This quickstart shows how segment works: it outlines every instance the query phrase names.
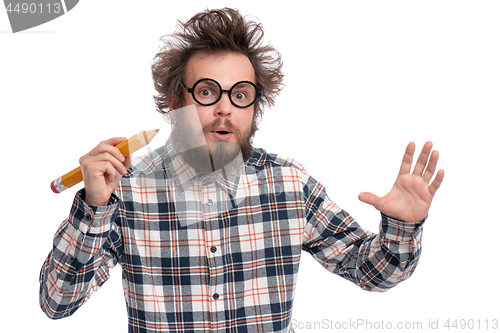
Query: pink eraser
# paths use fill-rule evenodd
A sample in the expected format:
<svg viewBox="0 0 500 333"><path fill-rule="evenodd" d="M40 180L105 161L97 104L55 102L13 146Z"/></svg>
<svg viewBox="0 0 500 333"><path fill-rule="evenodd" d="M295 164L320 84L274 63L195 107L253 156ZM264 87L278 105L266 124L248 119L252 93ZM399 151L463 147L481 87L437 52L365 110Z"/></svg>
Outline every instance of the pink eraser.
<svg viewBox="0 0 500 333"><path fill-rule="evenodd" d="M50 185L53 192L56 193L60 193L59 190L58 192L54 185L55 181L55 179L52 183L51 181L51 185Z"/></svg>

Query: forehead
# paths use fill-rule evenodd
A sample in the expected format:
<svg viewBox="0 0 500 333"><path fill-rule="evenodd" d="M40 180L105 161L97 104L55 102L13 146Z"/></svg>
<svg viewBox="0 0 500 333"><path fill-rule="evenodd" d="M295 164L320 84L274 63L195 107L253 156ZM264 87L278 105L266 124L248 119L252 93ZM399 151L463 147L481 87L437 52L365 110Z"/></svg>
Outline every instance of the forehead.
<svg viewBox="0 0 500 333"><path fill-rule="evenodd" d="M255 71L250 61L247 56L240 53L230 52L225 53L218 53L214 54L198 53L193 55L189 60L186 67L185 83L189 85L193 84L198 80L204 78L210 78L219 82L224 87L231 86L236 82L245 80L255 82Z"/></svg>

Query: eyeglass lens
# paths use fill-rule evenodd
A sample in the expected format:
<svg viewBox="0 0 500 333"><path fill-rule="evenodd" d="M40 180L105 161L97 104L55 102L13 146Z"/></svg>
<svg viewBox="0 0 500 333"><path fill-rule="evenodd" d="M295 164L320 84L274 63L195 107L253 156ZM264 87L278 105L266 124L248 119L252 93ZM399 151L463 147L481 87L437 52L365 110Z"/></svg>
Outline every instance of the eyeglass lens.
<svg viewBox="0 0 500 333"><path fill-rule="evenodd" d="M222 93L220 85L213 80L209 79L205 79L196 83L192 90L194 100L203 105L208 105L216 103L221 97ZM239 82L230 89L228 93L232 103L240 107L246 107L252 104L256 100L257 92L255 86L248 82Z"/></svg>

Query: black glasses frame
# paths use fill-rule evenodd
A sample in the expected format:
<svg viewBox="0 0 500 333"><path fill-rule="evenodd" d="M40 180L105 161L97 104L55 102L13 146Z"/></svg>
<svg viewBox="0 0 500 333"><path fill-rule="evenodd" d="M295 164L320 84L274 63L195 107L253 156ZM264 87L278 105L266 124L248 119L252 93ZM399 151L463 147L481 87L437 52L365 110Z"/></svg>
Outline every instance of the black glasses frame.
<svg viewBox="0 0 500 333"><path fill-rule="evenodd" d="M228 90L224 90L221 86L216 80L208 78L204 78L199 80L194 84L192 88L190 88L185 84L181 81L182 86L186 89L187 92L191 94L194 100L199 104L203 106L210 106L215 104L219 102L222 97L222 93L227 93L230 101L233 106L240 108L245 108L249 107L255 103L259 97L263 96L255 84L249 81L240 81L236 83ZM197 99L194 92L197 85L204 81L210 81L214 83L218 86L220 93L218 97L214 102L210 103L202 103L199 101ZM231 95L232 91L235 87L242 83L247 83L251 85L255 88L256 94L255 98L249 105L243 106L238 105L232 100Z"/></svg>

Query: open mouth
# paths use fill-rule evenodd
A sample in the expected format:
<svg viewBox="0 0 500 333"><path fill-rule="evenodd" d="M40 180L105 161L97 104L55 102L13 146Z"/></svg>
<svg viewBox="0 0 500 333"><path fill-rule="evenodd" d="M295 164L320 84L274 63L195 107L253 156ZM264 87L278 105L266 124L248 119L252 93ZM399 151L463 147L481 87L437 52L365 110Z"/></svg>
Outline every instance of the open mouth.
<svg viewBox="0 0 500 333"><path fill-rule="evenodd" d="M214 138L219 141L225 141L229 140L232 136L232 132L228 131L230 130L222 129L217 129L213 131L212 131Z"/></svg>
<svg viewBox="0 0 500 333"><path fill-rule="evenodd" d="M219 118L219 119L208 125L204 129L204 133L210 133L211 139L210 141L228 141L232 139L234 135L238 136L238 131L236 127L228 120L223 120Z"/></svg>

